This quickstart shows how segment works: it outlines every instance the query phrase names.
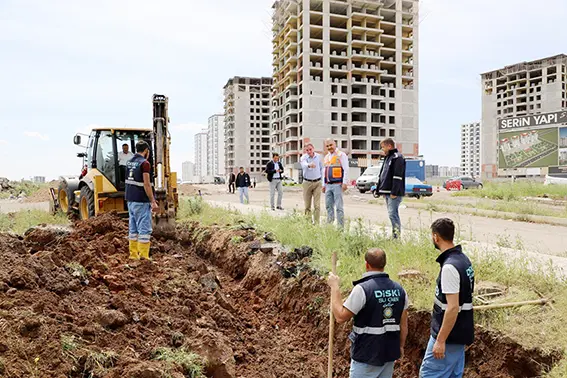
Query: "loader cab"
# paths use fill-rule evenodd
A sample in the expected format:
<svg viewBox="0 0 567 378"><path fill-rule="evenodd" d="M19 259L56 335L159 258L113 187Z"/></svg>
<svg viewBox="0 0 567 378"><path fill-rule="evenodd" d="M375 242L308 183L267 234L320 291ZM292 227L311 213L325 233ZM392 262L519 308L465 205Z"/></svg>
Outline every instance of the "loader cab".
<svg viewBox="0 0 567 378"><path fill-rule="evenodd" d="M95 169L102 174L113 187L114 191L121 192L125 190L126 166L120 162L119 155L122 151L122 145L127 144L130 153L135 154L135 145L140 140L145 140L151 147L151 131L147 130L115 129L95 129L90 134L87 142L85 163L86 163L88 171ZM152 163L152 155L150 152L150 163ZM104 191L109 191L112 189L108 188Z"/></svg>

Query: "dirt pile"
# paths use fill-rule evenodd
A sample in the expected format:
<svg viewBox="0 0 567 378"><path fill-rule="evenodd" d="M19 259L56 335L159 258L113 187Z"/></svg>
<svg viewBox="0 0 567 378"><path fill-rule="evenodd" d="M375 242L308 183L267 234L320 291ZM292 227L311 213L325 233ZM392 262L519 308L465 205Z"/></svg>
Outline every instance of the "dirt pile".
<svg viewBox="0 0 567 378"><path fill-rule="evenodd" d="M209 377L321 377L326 375L326 350L328 326L328 291L324 279L305 265L311 250L304 248L278 255L278 245L259 237L253 229L229 230L218 227L179 227L177 240L154 240L152 246L153 263L128 261L127 223L109 214L66 228L40 227L29 231L22 237L0 233L0 374L7 377L174 377L196 377L193 351L208 361L203 373ZM512 342L479 329L478 341L469 351L467 377L538 377L556 358L537 351L527 351ZM397 377L415 377L428 335L429 314L413 313L406 357L399 365ZM337 327L335 358L335 377L348 377L348 325Z"/></svg>

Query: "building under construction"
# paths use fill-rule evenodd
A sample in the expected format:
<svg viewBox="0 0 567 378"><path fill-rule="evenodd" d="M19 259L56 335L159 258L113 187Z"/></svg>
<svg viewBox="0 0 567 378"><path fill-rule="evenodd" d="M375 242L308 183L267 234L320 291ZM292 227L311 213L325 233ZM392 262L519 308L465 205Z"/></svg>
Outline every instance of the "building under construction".
<svg viewBox="0 0 567 378"><path fill-rule="evenodd" d="M418 156L418 89L417 84L418 0L281 0L275 2L273 18L273 74L274 82L272 98L272 146L285 157L285 164L293 170L288 172L294 177L293 166L299 160L305 143L312 142L318 151L322 151L325 137L336 139L339 147L355 160L370 162L380 148L380 141L388 137L395 138L401 151L407 156Z"/></svg>
<svg viewBox="0 0 567 378"><path fill-rule="evenodd" d="M482 177L489 178L500 176L539 176L547 174L559 165L557 150L562 121L556 124L548 122L537 123L538 115L553 114L567 109L567 55L563 54L529 62L520 63L482 74L482 130L481 134L482 156ZM529 136L537 134L531 133L532 129L542 129L547 127L549 129L538 133L538 141L531 140L530 148L518 150L511 160L507 160L516 139L518 144L525 139L526 132L530 132ZM516 119L526 121L529 126L512 130L508 127L499 127L499 123L508 119ZM530 115L536 121L529 124ZM517 162L511 165L510 161Z"/></svg>

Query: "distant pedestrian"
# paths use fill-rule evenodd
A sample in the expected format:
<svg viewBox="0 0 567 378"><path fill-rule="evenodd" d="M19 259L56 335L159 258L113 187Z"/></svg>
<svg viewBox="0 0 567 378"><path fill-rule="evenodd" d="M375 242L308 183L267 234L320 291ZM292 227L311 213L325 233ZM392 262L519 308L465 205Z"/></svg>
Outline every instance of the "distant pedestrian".
<svg viewBox="0 0 567 378"><path fill-rule="evenodd" d="M465 363L465 346L473 343L474 337L473 299L474 283L474 270L468 257L463 253L460 245L454 246L454 240L455 227L452 219L442 218L435 221L431 226L433 245L441 252L436 261L440 264L440 272L437 280L431 324L431 335L420 370L420 378L457 378L463 376Z"/></svg>
<svg viewBox="0 0 567 378"><path fill-rule="evenodd" d="M394 139L388 138L381 141L382 154L385 158L381 170L377 187L378 193L385 197L388 213L392 226L392 235L395 240L401 235L401 222L399 214L399 207L405 194L405 180L406 162L404 157L395 147Z"/></svg>
<svg viewBox="0 0 567 378"><path fill-rule="evenodd" d="M327 223L333 223L335 219L335 208L336 206L337 219L339 227L344 229L344 211L343 192L347 190L348 178L348 156L336 147L336 143L333 139L328 139L324 142L328 152L324 159L324 165L325 169L324 182L321 192L325 193L325 198L327 214Z"/></svg>
<svg viewBox="0 0 567 378"><path fill-rule="evenodd" d="M310 143L305 146L305 155L303 155L300 162L303 172L303 193L305 210L305 214L311 219L311 208L313 203L314 212L313 213L315 225L320 223L320 203L322 188L322 182L325 172L322 157L316 153L313 144Z"/></svg>
<svg viewBox="0 0 567 378"><path fill-rule="evenodd" d="M275 196L276 190L278 194L277 203L277 210L283 210L282 205L283 190L282 181L283 177L284 167L280 160L279 154L275 153L273 155L273 160L269 162L266 166L266 172L270 187L270 201L271 209L274 210L276 209L275 204Z"/></svg>
<svg viewBox="0 0 567 378"><path fill-rule="evenodd" d="M231 172L229 176L229 181L228 179L229 185L229 193L235 194L235 185L236 177L234 173L235 172Z"/></svg>
<svg viewBox="0 0 567 378"><path fill-rule="evenodd" d="M339 277L331 273L328 280L331 291L333 315L338 323L343 323L354 317L353 328L349 338L352 342L351 349L351 357L350 378L392 378L394 369L394 362L404 356L404 349L408 332L408 297L401 285L391 280L384 270L386 263L386 255L384 251L376 248L368 250L365 256L365 262L366 272L360 280L353 282L355 286L346 301L342 303Z"/></svg>
<svg viewBox="0 0 567 378"><path fill-rule="evenodd" d="M238 176L237 174L235 182L236 184L236 188L238 189L240 198L240 203L244 204L245 203L249 203L249 188L251 187L251 183L249 174L245 172L243 167L240 166ZM246 202L243 201L245 196Z"/></svg>
<svg viewBox="0 0 567 378"><path fill-rule="evenodd" d="M253 180L253 187L255 190L256 186L256 177L254 177Z"/></svg>

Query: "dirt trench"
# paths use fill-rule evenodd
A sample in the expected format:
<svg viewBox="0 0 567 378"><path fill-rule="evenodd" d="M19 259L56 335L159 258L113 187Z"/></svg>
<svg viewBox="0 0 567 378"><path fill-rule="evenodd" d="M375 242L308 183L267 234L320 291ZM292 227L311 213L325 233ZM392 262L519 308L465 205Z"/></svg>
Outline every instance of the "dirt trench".
<svg viewBox="0 0 567 378"><path fill-rule="evenodd" d="M126 377L131 378L192 377L191 368L161 360L156 352L163 348L173 351L193 351L206 359L205 376L218 378L243 377L326 377L328 324L328 290L324 279L304 265L309 254L308 248L277 256L278 244L267 244L255 230L249 228L203 227L197 224L179 226L176 240L154 240L152 246L153 263L128 261L127 223L112 215L105 215L86 222L77 222L72 229L44 227L32 229L23 236L0 234L0 377ZM559 359L559 353L548 355L538 350L525 350L513 341L482 329L477 329L477 342L467 352L467 377L537 377ZM398 363L395 377L416 377L429 333L429 313L415 312L410 315L410 334L405 358ZM349 347L347 339L349 324L336 327L335 377L348 377Z"/></svg>

